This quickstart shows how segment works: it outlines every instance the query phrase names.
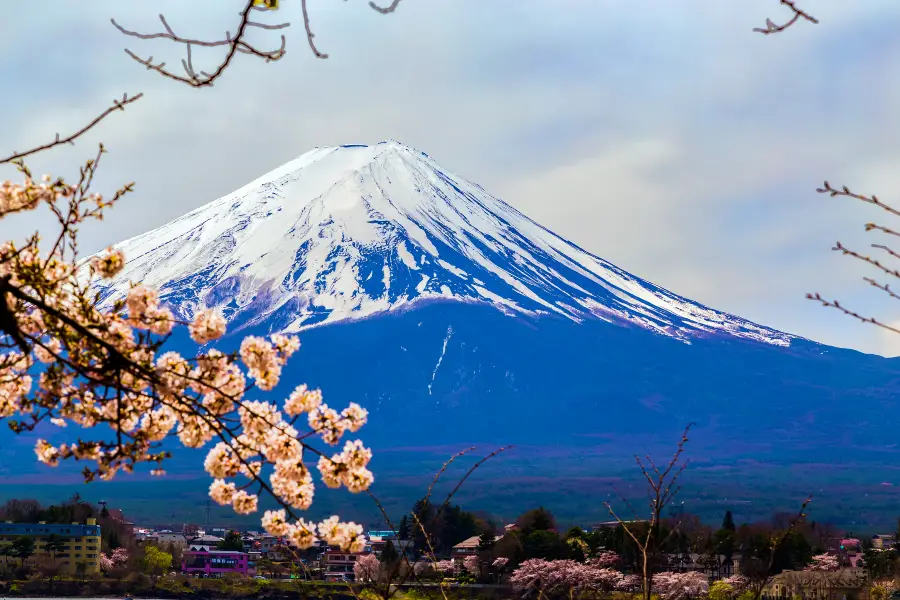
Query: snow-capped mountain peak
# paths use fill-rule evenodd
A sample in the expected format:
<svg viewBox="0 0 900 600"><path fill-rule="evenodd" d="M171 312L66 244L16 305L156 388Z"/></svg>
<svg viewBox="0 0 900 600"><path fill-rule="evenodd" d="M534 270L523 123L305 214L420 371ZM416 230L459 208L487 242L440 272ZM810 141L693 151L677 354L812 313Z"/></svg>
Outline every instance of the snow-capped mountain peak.
<svg viewBox="0 0 900 600"><path fill-rule="evenodd" d="M230 320L245 324L267 323L274 330L290 331L402 309L425 300L485 302L510 315L554 316L575 321L594 319L633 324L688 341L695 334L722 333L787 346L793 337L699 305L637 278L557 236L471 182L449 172L424 153L392 140L374 145L352 145L314 149L229 194L156 229L118 244L128 259L125 270L103 290L106 297L122 294L132 280L156 287L179 316L188 317L201 306L220 306Z"/></svg>

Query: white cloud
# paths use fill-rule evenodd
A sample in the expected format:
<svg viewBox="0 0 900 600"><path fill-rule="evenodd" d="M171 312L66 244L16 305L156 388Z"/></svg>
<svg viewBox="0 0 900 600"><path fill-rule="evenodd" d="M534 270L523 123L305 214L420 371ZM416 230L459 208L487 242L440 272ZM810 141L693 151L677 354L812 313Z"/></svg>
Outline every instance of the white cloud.
<svg viewBox="0 0 900 600"><path fill-rule="evenodd" d="M77 127L121 92L145 91L147 97L70 148L34 160L35 170L71 173L101 138L110 149L97 184L106 189L136 179L138 189L102 226L85 229L84 250L92 250L158 225L239 186L316 145L398 139L418 147L580 245L678 293L761 322L827 342L874 351L900 351L873 328L850 322L803 299L804 292L818 290L890 319L891 307L858 281L864 270L826 250L836 238L862 246L871 241L858 227L870 217L863 206L814 194L822 178L900 199L900 184L892 158L900 155L900 118L895 114L900 86L890 75L900 66L900 48L893 37L900 20L900 2L821 0L808 8L822 20L818 26L801 23L783 34L765 37L750 31L769 17L778 22L790 16L773 0L739 3L697 0L649 4L624 0L547 2L523 1L405 0L395 14L382 17L359 3L310 2L317 42L332 58L316 61L306 47L297 3L286 2L280 15L293 22L286 59L270 65L242 56L214 89L193 90L146 71L121 52L124 46L178 63L179 54L168 44L125 39L107 23L113 15L126 27L154 31L157 12L164 12L180 33L211 37L233 24L240 1L213 0L124 4L106 0L74 5L66 0L46 0L41 11L17 11L17 24L0 42L0 77L14 93L2 97L3 148L20 148ZM17 236L48 221L28 217L0 223L0 236ZM35 33L53 41L52 53L39 44Z"/></svg>

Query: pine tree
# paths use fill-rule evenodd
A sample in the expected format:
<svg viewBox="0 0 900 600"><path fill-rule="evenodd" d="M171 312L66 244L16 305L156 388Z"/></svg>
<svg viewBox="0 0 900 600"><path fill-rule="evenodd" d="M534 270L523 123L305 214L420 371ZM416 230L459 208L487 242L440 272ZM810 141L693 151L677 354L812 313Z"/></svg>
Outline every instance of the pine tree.
<svg viewBox="0 0 900 600"><path fill-rule="evenodd" d="M401 519L397 528L397 536L399 540L408 540L410 535L410 526L409 521L406 514L404 514Z"/></svg>
<svg viewBox="0 0 900 600"><path fill-rule="evenodd" d="M222 550L227 550L244 551L244 546L240 533L233 531L229 531L223 540L217 543L217 549Z"/></svg>
<svg viewBox="0 0 900 600"><path fill-rule="evenodd" d="M479 554L491 552L495 544L495 535L493 531L489 529L486 529L479 538L478 551Z"/></svg>
<svg viewBox="0 0 900 600"><path fill-rule="evenodd" d="M400 557L393 543L389 541L385 543L385 544L379 558L380 562L385 566L385 570L389 572L396 561L398 561Z"/></svg>
<svg viewBox="0 0 900 600"><path fill-rule="evenodd" d="M722 529L734 532L736 531L736 528L732 513L730 510L726 511L722 525Z"/></svg>

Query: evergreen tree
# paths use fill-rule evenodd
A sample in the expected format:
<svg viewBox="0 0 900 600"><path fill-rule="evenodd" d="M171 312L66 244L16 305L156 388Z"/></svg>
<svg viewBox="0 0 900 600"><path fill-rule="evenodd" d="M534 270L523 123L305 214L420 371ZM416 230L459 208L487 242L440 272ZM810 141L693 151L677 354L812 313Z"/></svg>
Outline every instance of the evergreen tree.
<svg viewBox="0 0 900 600"><path fill-rule="evenodd" d="M223 541L217 543L217 549L222 550L244 551L244 544L239 533L234 531L228 531Z"/></svg>
<svg viewBox="0 0 900 600"><path fill-rule="evenodd" d="M414 517L412 525L412 538L418 551L423 552L429 548L429 543L434 544L435 528L433 523L435 515L435 510L432 504L426 498L416 502L412 510Z"/></svg>
<svg viewBox="0 0 900 600"><path fill-rule="evenodd" d="M406 514L404 514L401 519L397 528L397 536L399 540L408 540L410 536L410 524L408 518Z"/></svg>
<svg viewBox="0 0 900 600"><path fill-rule="evenodd" d="M35 553L35 542L33 536L19 536L14 539L11 545L10 551L10 555L20 560L22 564Z"/></svg>
<svg viewBox="0 0 900 600"><path fill-rule="evenodd" d="M495 544L495 533L490 529L486 529L479 538L479 542L477 550L479 554L488 553L492 550Z"/></svg>
<svg viewBox="0 0 900 600"><path fill-rule="evenodd" d="M528 511L519 517L517 524L524 535L527 536L533 532L538 531L548 531L555 530L556 526L555 519L551 512L542 506L538 508Z"/></svg>
<svg viewBox="0 0 900 600"><path fill-rule="evenodd" d="M68 544L67 540L61 536L56 534L51 534L46 538L45 545L45 549L51 556L52 560L56 561L56 554L67 549Z"/></svg>
<svg viewBox="0 0 900 600"><path fill-rule="evenodd" d="M730 510L726 511L721 528L728 531L735 532L736 528L732 513Z"/></svg>
<svg viewBox="0 0 900 600"><path fill-rule="evenodd" d="M379 557L379 560L382 565L382 572L387 575L389 581L393 579L397 572L401 562L399 553L392 542L387 541Z"/></svg>

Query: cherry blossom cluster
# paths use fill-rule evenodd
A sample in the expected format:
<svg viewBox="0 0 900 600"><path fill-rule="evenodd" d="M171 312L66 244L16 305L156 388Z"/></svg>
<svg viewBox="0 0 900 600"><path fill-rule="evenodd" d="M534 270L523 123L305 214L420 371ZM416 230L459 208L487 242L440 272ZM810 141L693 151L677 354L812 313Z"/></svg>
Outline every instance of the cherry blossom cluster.
<svg viewBox="0 0 900 600"><path fill-rule="evenodd" d="M837 571L840 567L840 562L838 557L827 553L813 556L809 565L803 570L808 571Z"/></svg>
<svg viewBox="0 0 900 600"><path fill-rule="evenodd" d="M471 555L464 558L463 563L463 569L471 575L476 575L480 574L480 562L478 556L474 555Z"/></svg>
<svg viewBox="0 0 900 600"><path fill-rule="evenodd" d="M596 556L586 561L591 565L600 568L609 568L619 565L621 558L617 552L603 550Z"/></svg>
<svg viewBox="0 0 900 600"><path fill-rule="evenodd" d="M570 560L557 560L531 559L523 562L510 576L509 582L516 590L524 595L533 593L544 594L566 591L580 591L609 592L615 590L633 589L636 582L616 570L598 567Z"/></svg>
<svg viewBox="0 0 900 600"><path fill-rule="evenodd" d="M102 572L108 572L126 565L129 559L129 554L127 549L121 547L116 549L110 554L108 554L101 552L99 558L99 565Z"/></svg>
<svg viewBox="0 0 900 600"><path fill-rule="evenodd" d="M742 575L732 575L732 576L725 578L720 581L731 588L735 594L739 594L749 588L750 584L750 580L746 577Z"/></svg>
<svg viewBox="0 0 900 600"><path fill-rule="evenodd" d="M131 189L126 185L109 200L88 190L101 155L83 166L79 183L72 185L46 175L39 184L22 164L23 183L0 183L0 216L46 205L59 220L60 234L46 247L36 233L20 245L10 242L0 245L0 394L0 415L15 432L30 431L45 422L61 428L72 424L86 430L112 431L112 440L83 439L58 445L39 438L34 447L38 460L52 467L67 459L93 462L82 471L86 480L113 478L119 472L132 472L140 462L152 465L151 474L163 475L162 463L171 455L159 445L171 436L192 449L213 443L203 465L213 479L209 492L211 498L243 515L258 511L261 493L269 494L283 509L266 512L262 522L268 532L286 537L296 547L306 548L319 539L354 552L366 546L361 526L331 517L319 523L306 522L295 513L310 508L314 495L313 475L303 459L305 451L320 456L316 468L324 485L357 493L368 489L374 479L367 467L373 453L358 440L346 441L342 449L329 457L311 445L316 437L327 446L339 445L345 434L358 432L367 421L367 411L353 402L340 411L325 405L321 392L300 385L281 403L252 399L250 391L270 392L278 385L283 369L300 344L294 335L247 336L231 354L209 347L226 334L227 321L217 309L198 310L190 322L177 321L156 290L142 284L132 285L122 299L104 300L95 288L96 280L120 276L127 263L122 251L112 247L84 261L77 255L77 228L88 219L102 219L105 210ZM166 350L165 345L175 328L184 326L198 349L192 357Z"/></svg>
<svg viewBox="0 0 900 600"><path fill-rule="evenodd" d="M441 573L446 574L454 574L459 572L460 566L455 561L451 560L439 560L434 565L434 569Z"/></svg>
<svg viewBox="0 0 900 600"><path fill-rule="evenodd" d="M22 184L17 184L7 180L0 183L0 217L16 212L35 209L42 203L54 204L63 199L73 197L78 190L77 186L68 185L61 180L53 181L50 175L42 176L42 183L35 183L30 174L26 174Z"/></svg>
<svg viewBox="0 0 900 600"><path fill-rule="evenodd" d="M700 572L689 571L685 572L666 572L654 574L652 581L653 589L665 600L684 600L690 598L696 598L707 595L709 591L709 582L707 576Z"/></svg>
<svg viewBox="0 0 900 600"><path fill-rule="evenodd" d="M356 581L361 582L371 582L379 580L382 575L382 566L377 557L373 554L366 554L357 558L354 564L353 569Z"/></svg>
<svg viewBox="0 0 900 600"><path fill-rule="evenodd" d="M498 557L492 562L492 567L496 569L501 570L505 568L509 562L509 559L505 557Z"/></svg>

